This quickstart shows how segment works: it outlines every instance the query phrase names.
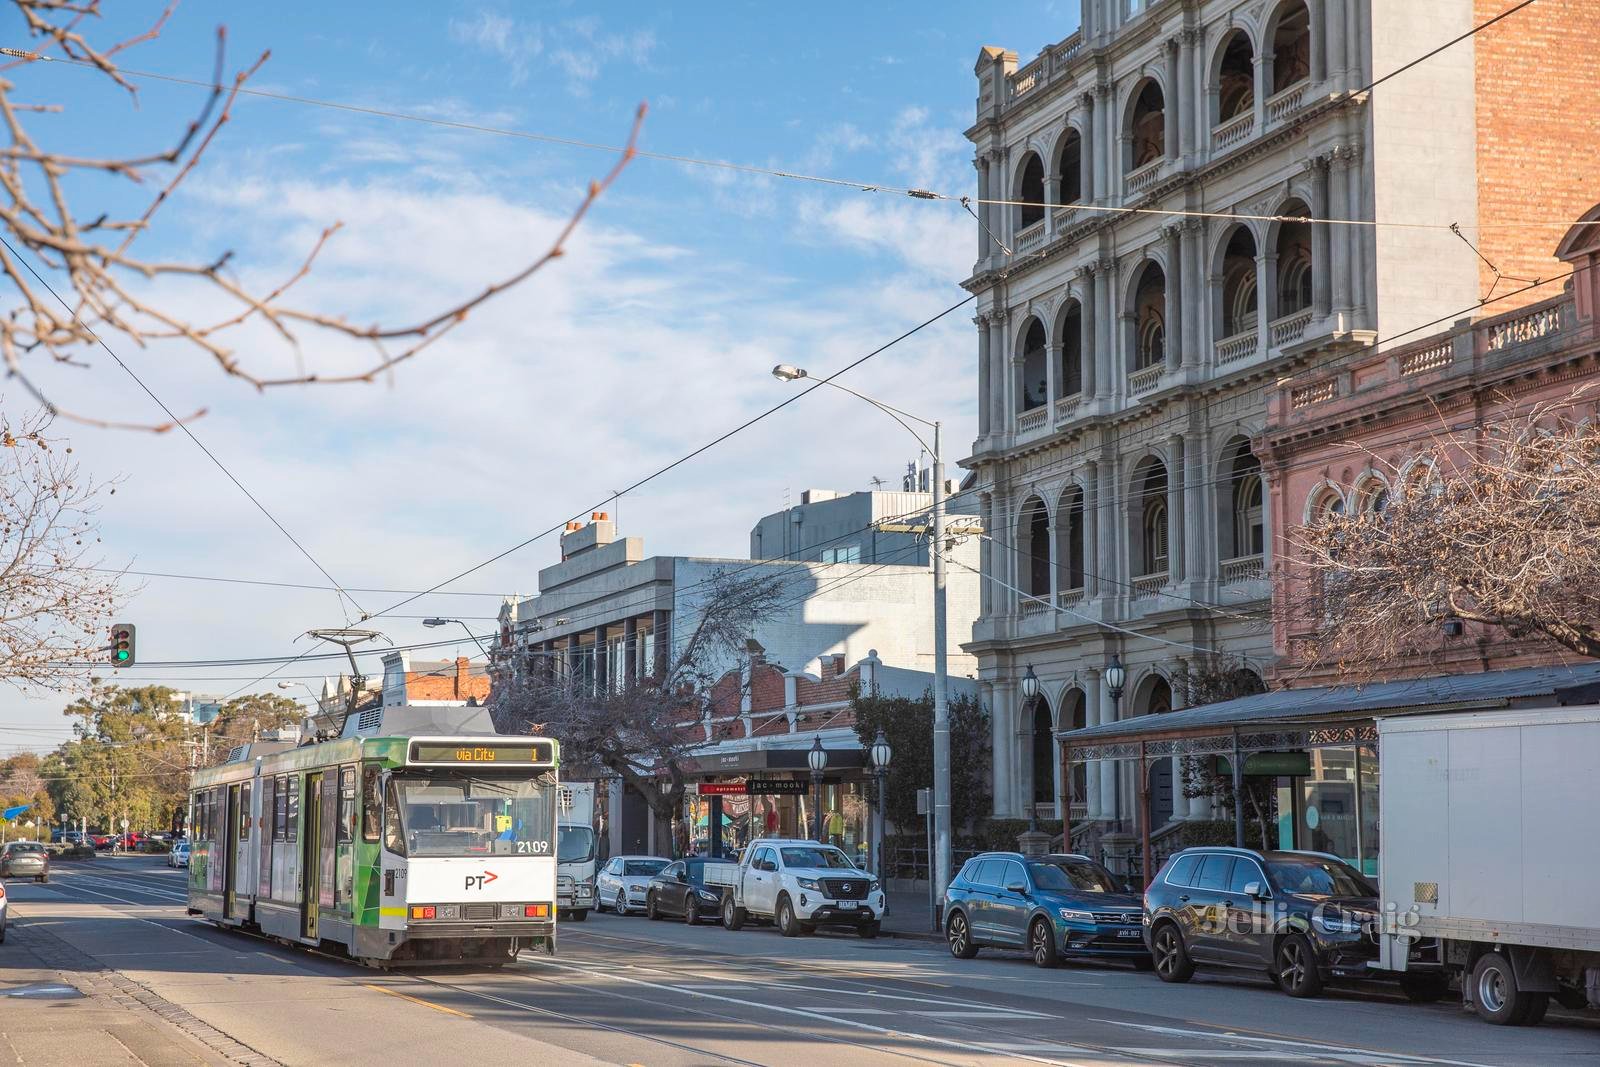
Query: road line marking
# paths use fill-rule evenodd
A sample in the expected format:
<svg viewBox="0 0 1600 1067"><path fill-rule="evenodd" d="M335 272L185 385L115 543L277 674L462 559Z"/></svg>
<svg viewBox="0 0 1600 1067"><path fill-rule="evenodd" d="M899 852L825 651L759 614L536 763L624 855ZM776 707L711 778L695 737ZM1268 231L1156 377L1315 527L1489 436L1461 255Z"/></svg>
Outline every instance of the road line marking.
<svg viewBox="0 0 1600 1067"><path fill-rule="evenodd" d="M908 1014L933 1019L983 1019L987 1018L1000 1019L1052 1019L1056 1017L1041 1013L1017 1009L996 1008L985 1010L913 1010Z"/></svg>
<svg viewBox="0 0 1600 1067"><path fill-rule="evenodd" d="M1213 1041L1250 1045L1284 1046L1304 1052L1308 1050L1329 1058L1342 1058L1357 1054L1366 1062L1376 1059L1383 1063L1439 1064L1448 1067L1492 1067L1486 1064L1366 1048L1348 1045L1333 1045L1305 1039L1254 1036L1241 1032L1191 1029L1143 1024L1111 1019L1092 1019L1090 1021L1168 1036L1205 1039Z"/></svg>
<svg viewBox="0 0 1600 1067"><path fill-rule="evenodd" d="M819 1006L807 1006L795 1005L797 1010L814 1012L835 1015L891 1015L896 1013L889 1009L877 1008L862 1008Z"/></svg>
<svg viewBox="0 0 1600 1067"><path fill-rule="evenodd" d="M438 1004L376 984L362 983L363 987L447 1014L464 1018L474 1018L470 1014L450 1007Z"/></svg>

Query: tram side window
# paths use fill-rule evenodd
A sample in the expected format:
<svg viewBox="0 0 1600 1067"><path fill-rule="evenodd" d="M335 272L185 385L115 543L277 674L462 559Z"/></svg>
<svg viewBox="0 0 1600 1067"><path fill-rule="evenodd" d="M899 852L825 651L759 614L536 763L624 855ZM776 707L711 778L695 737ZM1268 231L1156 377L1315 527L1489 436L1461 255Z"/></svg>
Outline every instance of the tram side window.
<svg viewBox="0 0 1600 1067"><path fill-rule="evenodd" d="M286 809L286 829L287 833L286 840L291 841L298 841L301 777L298 775L290 775L288 779L288 797Z"/></svg>
<svg viewBox="0 0 1600 1067"><path fill-rule="evenodd" d="M288 784L286 778L280 776L276 781L274 804L274 840L283 841L287 839L287 814Z"/></svg>
<svg viewBox="0 0 1600 1067"><path fill-rule="evenodd" d="M354 830L354 818L356 798L356 772L354 766L347 766L340 769L339 817L337 828L337 842L347 842L351 840Z"/></svg>
<svg viewBox="0 0 1600 1067"><path fill-rule="evenodd" d="M382 809L380 788L381 778L381 768L373 766L363 768L362 809L362 840L366 842L377 842L380 838L380 817Z"/></svg>
<svg viewBox="0 0 1600 1067"><path fill-rule="evenodd" d="M250 813L253 788L252 783L246 782L241 786L240 795L239 832L238 837L241 842L250 840L252 817Z"/></svg>
<svg viewBox="0 0 1600 1067"><path fill-rule="evenodd" d="M385 795L384 814L384 843L388 850L402 856L407 854L405 837L395 780L391 778Z"/></svg>

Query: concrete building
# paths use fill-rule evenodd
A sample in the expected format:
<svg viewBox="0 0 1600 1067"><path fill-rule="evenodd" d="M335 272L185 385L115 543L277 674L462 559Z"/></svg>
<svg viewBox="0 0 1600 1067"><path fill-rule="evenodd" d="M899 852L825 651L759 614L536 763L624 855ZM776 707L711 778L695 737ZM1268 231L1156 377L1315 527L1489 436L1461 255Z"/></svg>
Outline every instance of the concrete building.
<svg viewBox="0 0 1600 1067"><path fill-rule="evenodd" d="M800 505L763 517L750 532L750 557L757 560L801 560L828 563L889 563L912 566L928 566L927 541L915 534L880 531L875 524L914 515L919 522L933 501L930 492L865 491L846 494L821 488L804 490ZM975 513L972 497L954 495L952 486L946 488L951 512Z"/></svg>
<svg viewBox="0 0 1600 1067"><path fill-rule="evenodd" d="M979 435L964 465L977 475L986 538L981 613L970 645L994 719L996 815L1020 816L1031 803L1059 813L1052 731L1173 709L1179 662L1218 649L1258 677L1273 663L1269 583L1276 533L1256 448L1277 378L1335 364L1432 322L1451 323L1519 285L1492 274L1469 242L1531 277L1552 276L1551 237L1592 203L1590 151L1600 111L1584 49L1551 46L1527 64L1522 38L1588 40L1600 27L1600 5L1573 0L1537 5L1370 90L1369 84L1511 5L1480 0L1259 0L1083 0L1081 28L1023 67L1003 48L983 48L977 66L976 171L982 209L970 290L977 294ZM1069 799L1086 832L1130 829L1134 782L1092 765ZM1152 771L1152 814L1158 825L1212 816L1209 806L1184 798L1176 760ZM1508 99L1537 78L1536 90L1537 135L1520 127ZM1018 684L1030 664L1043 682L1041 701L1023 709ZM1101 680L1114 655L1128 668L1120 702ZM1486 309L1496 313L1552 295L1535 290ZM1547 199L1529 193L1546 174Z"/></svg>

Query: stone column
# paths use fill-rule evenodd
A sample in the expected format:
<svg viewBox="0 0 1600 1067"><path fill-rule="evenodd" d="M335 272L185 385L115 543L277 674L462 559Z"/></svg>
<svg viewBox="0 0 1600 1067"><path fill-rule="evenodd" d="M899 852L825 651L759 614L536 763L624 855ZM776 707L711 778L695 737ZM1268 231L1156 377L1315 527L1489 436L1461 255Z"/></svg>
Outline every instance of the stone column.
<svg viewBox="0 0 1600 1067"><path fill-rule="evenodd" d="M1257 256L1257 278L1258 306L1262 312L1261 317L1264 324L1267 346L1271 346L1270 323L1278 317L1278 278L1277 274L1278 258L1275 247L1268 246L1262 255Z"/></svg>
<svg viewBox="0 0 1600 1067"><path fill-rule="evenodd" d="M1197 85L1195 74L1195 56L1199 35L1198 30L1186 29L1179 34L1180 55L1177 91L1180 98L1177 104L1180 126L1180 152L1184 169L1191 167L1195 158L1195 115L1194 96Z"/></svg>
<svg viewBox="0 0 1600 1067"><path fill-rule="evenodd" d="M1345 75L1348 67L1345 45L1344 8L1351 5L1348 0L1340 3L1325 3L1323 9L1325 19L1322 37L1326 54L1326 73L1334 91L1344 91L1347 87Z"/></svg>
<svg viewBox="0 0 1600 1067"><path fill-rule="evenodd" d="M1361 87L1367 80L1360 29L1360 9L1362 5L1353 0L1342 5L1344 17L1344 42L1346 50L1345 66L1348 74L1347 87L1353 91Z"/></svg>
<svg viewBox="0 0 1600 1067"><path fill-rule="evenodd" d="M1189 799L1184 794L1183 758L1175 756L1171 760L1171 769L1173 789L1173 813L1172 817L1174 821L1187 821L1192 818ZM1183 706L1178 694L1174 691L1172 711L1177 711Z"/></svg>
<svg viewBox="0 0 1600 1067"><path fill-rule="evenodd" d="M1181 131L1185 124L1182 118L1183 103L1186 96L1181 70L1180 43L1176 37L1165 42L1167 81L1166 95L1163 101L1164 119L1164 155L1169 160L1179 160L1183 154Z"/></svg>
<svg viewBox="0 0 1600 1067"><path fill-rule="evenodd" d="M1206 532L1215 522L1205 505L1205 484L1208 480L1208 471L1204 464L1201 435L1194 435L1194 439L1185 442L1184 454L1186 471L1184 482L1183 507L1185 514L1185 560L1186 576L1191 582L1203 577L1205 573L1205 557Z"/></svg>
<svg viewBox="0 0 1600 1067"><path fill-rule="evenodd" d="M993 540L995 530L993 493L985 492L979 494L979 508L980 520L987 535L979 540L980 570L979 592L980 596L980 615L986 618L995 615L993 591L993 581L996 552Z"/></svg>
<svg viewBox="0 0 1600 1067"><path fill-rule="evenodd" d="M1115 763L1102 763L1101 800L1101 818L1114 821L1121 816L1121 808L1120 799L1117 795L1117 780L1119 776L1114 771ZM1117 708L1111 697L1107 687L1097 685L1102 697L1101 706L1102 722L1108 723L1117 721Z"/></svg>
<svg viewBox="0 0 1600 1067"><path fill-rule="evenodd" d="M1107 83L1097 83L1093 90L1094 101L1093 112L1095 127L1094 147L1095 169L1095 195L1097 203L1109 203L1113 199L1112 188L1115 172L1116 131L1111 117L1111 86Z"/></svg>
<svg viewBox="0 0 1600 1067"><path fill-rule="evenodd" d="M596 694L603 694L608 692L608 673L609 665L607 653L607 629L604 625L593 629L594 645L594 690Z"/></svg>
<svg viewBox="0 0 1600 1067"><path fill-rule="evenodd" d="M987 315L980 314L975 316L972 321L978 327L978 384L979 400L978 409L980 437L987 435L993 430L991 405L989 399L992 388L990 335Z"/></svg>
<svg viewBox="0 0 1600 1067"><path fill-rule="evenodd" d="M980 203L977 209L979 218L977 229L978 243L978 262L981 268L992 254L992 244L982 221L988 212L988 206L980 202L990 197L989 166L987 158L981 155L972 161L977 174L977 193Z"/></svg>
<svg viewBox="0 0 1600 1067"><path fill-rule="evenodd" d="M990 406L990 427L992 433L1006 433L1011 427L1008 404L1009 382L1009 354L1006 349L1005 326L1007 316L1004 308L997 307L991 309L988 315L989 331L990 395L987 402Z"/></svg>
<svg viewBox="0 0 1600 1067"><path fill-rule="evenodd" d="M1092 761L1086 764L1086 787L1085 792L1086 816L1090 821L1102 818L1101 761ZM1101 683L1099 671L1095 669L1084 670L1085 726L1100 725L1102 712L1100 691Z"/></svg>
<svg viewBox="0 0 1600 1067"><path fill-rule="evenodd" d="M1258 302L1258 315L1256 327L1258 336L1258 351L1265 352L1269 349L1270 335L1269 324L1272 317L1270 307L1266 298L1266 288L1268 280L1268 258L1264 246L1258 245L1257 254L1255 260L1256 286Z"/></svg>
<svg viewBox="0 0 1600 1067"><path fill-rule="evenodd" d="M1099 464L1092 459L1085 464L1084 523L1083 531L1085 572L1085 600L1091 600L1099 596L1101 591L1099 576L1103 571L1104 564L1099 553L1098 521L1100 496L1099 477Z"/></svg>
<svg viewBox="0 0 1600 1067"><path fill-rule="evenodd" d="M1016 712L1014 683L1009 681L993 683L992 723L991 736L994 779L994 815L999 818L1013 818L1016 796L1015 755L1013 748Z"/></svg>
<svg viewBox="0 0 1600 1067"><path fill-rule="evenodd" d="M1347 263L1350 274L1350 291L1353 310L1351 328L1360 328L1366 325L1366 287L1369 273L1363 269L1363 250L1366 240L1365 227L1351 225L1343 227L1347 242ZM1344 217L1354 220L1364 219L1364 173L1361 148L1353 145L1348 148L1349 155L1346 186L1347 202L1343 207Z"/></svg>
<svg viewBox="0 0 1600 1067"><path fill-rule="evenodd" d="M1080 395L1086 403L1095 397L1100 376L1097 372L1097 293L1094 277L1094 268L1092 264L1088 270L1080 304Z"/></svg>
<svg viewBox="0 0 1600 1067"><path fill-rule="evenodd" d="M1215 583L1220 573L1219 550L1217 536L1218 495L1217 471L1213 449L1203 426L1196 426L1192 438L1190 451L1194 452L1199 476L1195 482L1200 506L1195 517L1195 523L1199 527L1195 541L1199 554L1190 560L1190 572L1193 579Z"/></svg>
<svg viewBox="0 0 1600 1067"><path fill-rule="evenodd" d="M1313 86L1321 87L1327 78L1327 34L1322 28L1326 26L1326 19L1324 8L1325 0L1307 0L1308 18L1312 44L1310 62L1310 79Z"/></svg>
<svg viewBox="0 0 1600 1067"><path fill-rule="evenodd" d="M1169 559L1168 564L1170 579L1175 585L1187 578L1187 562L1184 547L1185 531L1188 521L1186 513L1185 443L1181 434L1174 434L1169 437L1168 491Z"/></svg>
<svg viewBox="0 0 1600 1067"><path fill-rule="evenodd" d="M623 623L624 657L624 683L630 687L638 682L637 657L637 617L629 616Z"/></svg>
<svg viewBox="0 0 1600 1067"><path fill-rule="evenodd" d="M1166 226L1162 231L1166 252L1167 266L1165 284L1165 309L1166 321L1164 362L1168 371L1176 371L1184 357L1184 332L1186 328L1187 310L1182 299L1183 285L1182 252L1180 241L1180 229L1176 226Z"/></svg>
<svg viewBox="0 0 1600 1067"><path fill-rule="evenodd" d="M1181 367L1192 368L1202 365L1201 355L1205 342L1203 322L1205 305L1200 283L1202 276L1201 223L1197 220L1188 220L1178 225L1180 240L1179 256L1182 266L1180 291L1183 310Z"/></svg>
<svg viewBox="0 0 1600 1067"><path fill-rule="evenodd" d="M1332 227L1325 225L1312 225L1313 316L1319 322L1325 322L1331 311L1331 294L1330 290L1331 268ZM1329 171L1327 157L1318 157L1307 163L1313 174L1313 202L1310 206L1312 217L1327 218L1330 210Z"/></svg>
<svg viewBox="0 0 1600 1067"><path fill-rule="evenodd" d="M1063 346L1060 340L1056 339L1047 343L1046 350L1046 403L1048 423L1053 423L1055 401L1059 395L1060 383L1060 366Z"/></svg>
<svg viewBox="0 0 1600 1067"><path fill-rule="evenodd" d="M1096 399L1110 395L1112 378L1110 353L1114 346L1116 321L1110 309L1110 270L1102 260L1091 263L1092 278L1091 301L1093 308L1093 344L1086 356L1086 362L1093 366L1094 389L1084 391L1087 398Z"/></svg>
<svg viewBox="0 0 1600 1067"><path fill-rule="evenodd" d="M671 612L663 610L653 610L652 615L652 630L654 642L654 674L657 679L666 679L671 651Z"/></svg>
<svg viewBox="0 0 1600 1067"><path fill-rule="evenodd" d="M1352 228L1343 224L1330 227L1332 312L1340 318L1340 327L1348 329L1353 308L1351 296L1348 230ZM1329 218L1344 219L1348 204L1349 168L1348 150L1347 146L1335 146L1331 165Z"/></svg>

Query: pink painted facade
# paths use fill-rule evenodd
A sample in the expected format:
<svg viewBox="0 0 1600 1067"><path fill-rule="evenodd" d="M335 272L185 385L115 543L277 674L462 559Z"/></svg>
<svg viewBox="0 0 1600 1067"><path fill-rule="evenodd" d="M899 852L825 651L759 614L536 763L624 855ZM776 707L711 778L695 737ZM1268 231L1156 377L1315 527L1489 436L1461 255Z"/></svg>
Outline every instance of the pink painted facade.
<svg viewBox="0 0 1600 1067"><path fill-rule="evenodd" d="M1295 572L1292 532L1322 507L1362 508L1409 476L1408 463L1444 427L1463 433L1491 423L1498 411L1566 400L1582 381L1600 375L1600 217L1596 205L1567 234L1555 254L1573 272L1558 296L1502 314L1459 323L1452 328L1320 368L1314 364L1283 381L1270 396L1267 423L1254 448L1267 473L1269 522L1274 556L1273 631L1277 679L1303 686L1337 681L1330 670L1306 669L1294 657L1297 629L1285 578ZM1560 658L1548 646L1513 642L1502 634L1469 627L1459 636L1442 639L1432 655L1394 668L1393 676L1454 673L1530 665ZM1599 395L1581 397L1574 418L1600 418Z"/></svg>

